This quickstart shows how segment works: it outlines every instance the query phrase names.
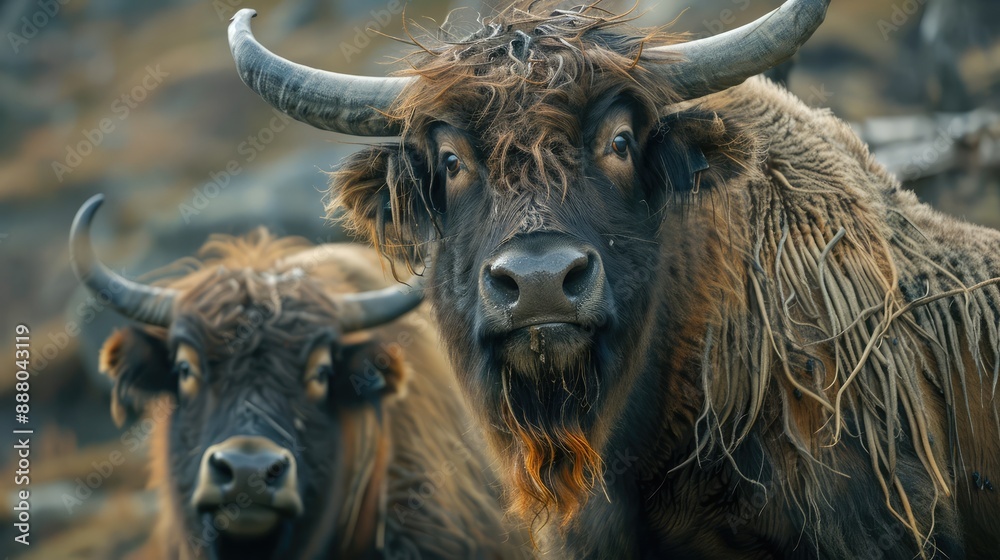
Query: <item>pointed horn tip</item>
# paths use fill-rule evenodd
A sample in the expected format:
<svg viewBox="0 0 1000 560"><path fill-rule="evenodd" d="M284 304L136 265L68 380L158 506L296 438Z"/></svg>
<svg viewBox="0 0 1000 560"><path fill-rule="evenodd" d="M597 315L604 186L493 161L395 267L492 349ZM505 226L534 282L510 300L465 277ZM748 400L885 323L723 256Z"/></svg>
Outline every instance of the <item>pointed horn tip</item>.
<svg viewBox="0 0 1000 560"><path fill-rule="evenodd" d="M245 8L240 10L230 18L230 23L243 24L248 24L249 20L257 16L257 11L253 9L249 8Z"/></svg>
<svg viewBox="0 0 1000 560"><path fill-rule="evenodd" d="M90 250L89 241L90 229L93 218L97 211L104 202L105 198L103 194L96 194L83 203L77 212L70 229L70 254L73 271L79 279L83 280L85 271L80 271L81 257L87 262Z"/></svg>
<svg viewBox="0 0 1000 560"><path fill-rule="evenodd" d="M105 202L105 197L103 193L99 193L94 195L85 201L77 212L74 222L73 229L77 229L77 223L84 217L88 223L82 225L89 225L90 220L99 208Z"/></svg>
<svg viewBox="0 0 1000 560"><path fill-rule="evenodd" d="M378 290L343 295L340 300L350 311L345 310L344 321L341 325L345 332L375 328L395 320L409 312L421 304L424 298L426 276L420 275L415 277L408 283L402 283Z"/></svg>
<svg viewBox="0 0 1000 560"><path fill-rule="evenodd" d="M704 38L646 49L649 54L678 54L682 61L667 65L665 78L675 86L675 90L685 99L694 99L735 86L752 76L779 65L795 54L823 22L831 0L785 0L780 6L751 22L733 29Z"/></svg>
<svg viewBox="0 0 1000 560"><path fill-rule="evenodd" d="M82 204L75 217L71 227L69 238L70 264L75 275L84 286L92 295L100 298L125 317L150 325L166 326L170 324L172 303L177 294L175 290L143 285L124 278L106 267L96 256L92 242L90 230L94 215L104 201L104 194L97 194Z"/></svg>

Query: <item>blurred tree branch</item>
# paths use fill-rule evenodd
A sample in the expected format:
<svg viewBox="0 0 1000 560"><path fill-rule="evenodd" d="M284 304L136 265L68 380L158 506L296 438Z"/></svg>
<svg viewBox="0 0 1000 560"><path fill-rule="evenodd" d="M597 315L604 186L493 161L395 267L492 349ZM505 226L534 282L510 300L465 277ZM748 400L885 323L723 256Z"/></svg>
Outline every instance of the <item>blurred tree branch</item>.
<svg viewBox="0 0 1000 560"><path fill-rule="evenodd" d="M917 115L873 118L860 123L851 123L852 127L870 147L876 159L904 182L931 176L954 170L984 168L1000 166L1000 112L982 109L964 113L940 113L929 115Z"/></svg>

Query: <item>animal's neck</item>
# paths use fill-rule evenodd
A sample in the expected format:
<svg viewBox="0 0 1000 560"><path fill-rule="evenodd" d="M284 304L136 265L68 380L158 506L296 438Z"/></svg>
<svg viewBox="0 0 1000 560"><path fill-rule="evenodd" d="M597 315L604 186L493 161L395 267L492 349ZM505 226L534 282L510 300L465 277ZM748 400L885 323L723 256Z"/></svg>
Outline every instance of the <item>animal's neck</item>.
<svg viewBox="0 0 1000 560"><path fill-rule="evenodd" d="M745 304L747 256L736 242L746 236L738 227L717 218L712 204L704 203L686 208L665 219L683 222L683 228L666 228L660 239L662 249L656 275L649 284L662 287L650 295L651 316L644 328L652 337L636 366L638 373L621 416L617 433L604 451L604 459L610 469L618 461L618 470L622 470L625 457L631 457L626 475L659 486L671 470L691 459L701 441L695 436L698 420L705 410L706 397L703 382L706 351L726 343L727 336L720 318ZM739 200L730 200L729 205L739 205Z"/></svg>

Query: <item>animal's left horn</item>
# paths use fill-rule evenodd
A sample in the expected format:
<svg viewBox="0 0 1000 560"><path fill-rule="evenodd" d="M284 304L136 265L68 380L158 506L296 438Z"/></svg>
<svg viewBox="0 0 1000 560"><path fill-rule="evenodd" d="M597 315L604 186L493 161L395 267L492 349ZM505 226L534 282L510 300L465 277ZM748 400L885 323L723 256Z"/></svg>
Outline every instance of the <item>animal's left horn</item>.
<svg viewBox="0 0 1000 560"><path fill-rule="evenodd" d="M400 134L400 126L392 121L384 114L411 78L363 77L319 70L291 62L267 50L255 38L250 27L250 20L257 15L253 9L242 9L232 18L228 31L230 47L240 76L244 83L271 105L291 117L321 129L358 136L395 136Z"/></svg>
<svg viewBox="0 0 1000 560"><path fill-rule="evenodd" d="M107 302L124 316L145 324L167 327L171 323L173 303L177 294L173 290L140 284L124 278L107 268L96 256L91 242L90 229L94 214L103 202L103 195L98 194L86 201L78 211L71 228L70 237L70 251L72 267L77 277L95 297Z"/></svg>
<svg viewBox="0 0 1000 560"><path fill-rule="evenodd" d="M341 328L344 333L380 326L401 316L418 306L423 299L427 275L431 272L428 264L422 276L412 276L409 285L403 284L378 290L340 296L339 301L341 313Z"/></svg>
<svg viewBox="0 0 1000 560"><path fill-rule="evenodd" d="M679 44L648 49L646 53L674 55L671 59L680 59L675 63L666 63L656 66L656 71L661 73L682 99L693 99L738 85L748 78L780 64L792 56L824 20L830 0L788 0L778 8L753 22L719 35Z"/></svg>

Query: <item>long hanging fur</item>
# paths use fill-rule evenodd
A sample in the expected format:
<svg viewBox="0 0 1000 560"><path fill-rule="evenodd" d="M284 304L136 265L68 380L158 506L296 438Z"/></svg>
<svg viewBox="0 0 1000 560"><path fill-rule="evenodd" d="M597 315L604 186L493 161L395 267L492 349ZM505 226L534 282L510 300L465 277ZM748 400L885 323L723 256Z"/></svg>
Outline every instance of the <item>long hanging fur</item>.
<svg viewBox="0 0 1000 560"><path fill-rule="evenodd" d="M491 188L502 194L519 189L561 189L570 198L582 124L571 110L626 83L635 101L661 117L673 113L676 133L705 147L711 165L689 192L673 192L663 207L650 211L663 218L662 259L678 269L708 271L696 287L699 294L667 292L664 298L700 334L700 346L683 347L676 339L675 370L694 364L691 382L703 398L689 418L696 437L695 452L675 470L718 459L729 462L742 478L763 488L766 481L739 458L752 440L762 446L767 470L784 482L777 498L798 514L802 529L818 543L827 525L861 523L829 513L836 493L869 478L881 493L882 500L924 556L934 554L933 534L958 534L953 518L936 519L940 504L951 503L973 465L966 462L974 446L978 459L1000 449L1000 408L996 394L1000 365L1000 233L941 216L920 203L878 164L850 128L826 111L814 110L761 77L698 101L675 104L669 88L652 80L641 61L642 46L673 43L683 37L627 27L626 22L591 5L572 13L553 10L552 2L523 2L487 22L467 40L425 47L409 59L408 74L422 77L402 95L392 113L405 128L401 145L373 148L350 160L334 176L330 212L346 207L345 223L374 241L386 254L406 258L412 249L435 239L433 203L424 139L434 122L443 121L477 135ZM692 235L719 240L698 262L673 247ZM825 541L824 555L850 555L848 543ZM553 486L543 486L527 496L545 503ZM580 503L579 496L554 496L551 502ZM518 501L520 514L538 514L526 501ZM541 37L524 47L522 35Z"/></svg>
<svg viewBox="0 0 1000 560"><path fill-rule="evenodd" d="M866 148L843 122L808 107L759 79L705 101L699 109L712 109L743 128L742 137L757 156L737 188L716 184L726 197L746 193L749 218L735 234L748 267L725 277L733 281L719 303L727 306L708 327L701 382L706 396L698 422L702 454L731 454L763 423L774 421L799 455L783 472L796 477L789 494L814 532L822 531L825 491L818 471L838 472L838 453L844 438L861 438L888 509L906 526L921 550L930 546L937 500L951 495L955 487L954 471L964 471L961 426L997 425L998 411L995 389L1000 365L1000 277L1000 233L944 218L918 202L872 159ZM914 503L897 464L901 453L915 454L935 498L929 503ZM794 125L810 128L814 136L780 133ZM981 390L971 395L970 375ZM970 398L983 403L974 414Z"/></svg>

